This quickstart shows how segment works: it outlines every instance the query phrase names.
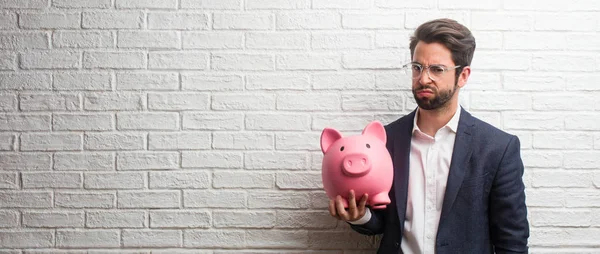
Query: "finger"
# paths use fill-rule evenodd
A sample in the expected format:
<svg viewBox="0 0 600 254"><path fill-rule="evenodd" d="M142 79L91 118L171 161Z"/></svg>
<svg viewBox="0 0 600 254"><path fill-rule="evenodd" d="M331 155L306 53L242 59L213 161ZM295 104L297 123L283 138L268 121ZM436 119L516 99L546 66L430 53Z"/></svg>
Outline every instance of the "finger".
<svg viewBox="0 0 600 254"><path fill-rule="evenodd" d="M361 213L364 211L368 198L368 194L365 193L361 199L359 203L358 209L360 214Z"/></svg>
<svg viewBox="0 0 600 254"><path fill-rule="evenodd" d="M342 198L342 197L338 195L336 198L336 208L338 216L342 219L347 221L349 218L348 212L346 211L343 205Z"/></svg>
<svg viewBox="0 0 600 254"><path fill-rule="evenodd" d="M351 218L357 217L356 216L357 209L356 205L355 196L354 190L350 190L348 200L348 212Z"/></svg>
<svg viewBox="0 0 600 254"><path fill-rule="evenodd" d="M334 200L330 200L329 203L329 211L331 215L332 216L338 218L339 218L337 214L335 206L335 202Z"/></svg>

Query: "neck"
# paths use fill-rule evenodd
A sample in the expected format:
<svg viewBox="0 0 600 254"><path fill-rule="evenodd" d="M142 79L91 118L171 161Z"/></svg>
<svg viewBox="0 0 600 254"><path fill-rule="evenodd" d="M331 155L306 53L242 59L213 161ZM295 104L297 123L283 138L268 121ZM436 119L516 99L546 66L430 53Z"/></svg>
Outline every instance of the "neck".
<svg viewBox="0 0 600 254"><path fill-rule="evenodd" d="M450 101L447 106L436 109L430 110L425 110L421 108L417 111L418 115L417 124L420 130L425 133L433 137L437 131L448 123L452 118L456 112L458 106L458 102Z"/></svg>

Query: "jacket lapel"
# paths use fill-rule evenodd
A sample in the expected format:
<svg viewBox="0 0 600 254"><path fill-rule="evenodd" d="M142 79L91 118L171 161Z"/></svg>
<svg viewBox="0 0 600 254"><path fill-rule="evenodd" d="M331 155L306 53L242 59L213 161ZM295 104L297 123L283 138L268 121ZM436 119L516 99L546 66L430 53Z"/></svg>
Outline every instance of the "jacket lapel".
<svg viewBox="0 0 600 254"><path fill-rule="evenodd" d="M462 108L456 135L455 141L447 183L440 219L440 225L442 224L450 211L455 200L464 178L465 172L469 167L469 162L472 154L473 126L473 121L472 116L463 109Z"/></svg>
<svg viewBox="0 0 600 254"><path fill-rule="evenodd" d="M394 173L394 187L397 210L401 228L403 231L407 200L407 196L409 177L409 164L413 121L416 110L403 119L406 120L398 126L400 127L398 134L394 139L394 151L393 162L395 166Z"/></svg>

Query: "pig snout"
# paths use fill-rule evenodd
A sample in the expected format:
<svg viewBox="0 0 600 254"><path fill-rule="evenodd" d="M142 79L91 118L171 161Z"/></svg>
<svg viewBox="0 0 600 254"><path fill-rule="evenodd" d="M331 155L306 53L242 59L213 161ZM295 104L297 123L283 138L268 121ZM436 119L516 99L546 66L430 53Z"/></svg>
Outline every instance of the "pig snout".
<svg viewBox="0 0 600 254"><path fill-rule="evenodd" d="M371 168L371 164L369 158L364 154L349 154L343 158L342 163L343 163L342 167L342 171L345 175L353 177L359 177L364 175L368 173Z"/></svg>

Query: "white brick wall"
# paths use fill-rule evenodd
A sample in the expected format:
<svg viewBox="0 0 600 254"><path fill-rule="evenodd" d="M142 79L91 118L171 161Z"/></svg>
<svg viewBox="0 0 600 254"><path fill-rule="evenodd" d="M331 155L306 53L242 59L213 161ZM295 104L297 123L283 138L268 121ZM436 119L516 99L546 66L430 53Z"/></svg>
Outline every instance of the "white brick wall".
<svg viewBox="0 0 600 254"><path fill-rule="evenodd" d="M473 63L473 74L461 96L462 105L481 118L521 138L531 229L531 253L597 253L600 218L600 89L600 5L599 1L488 0L490 1L300 0L0 0L0 253L28 254L51 253L180 253L224 254L243 253L294 253L349 254L372 253L378 239L359 235L329 216L320 178L321 155L318 142L321 129L330 125L348 134L357 133L371 120L392 121L415 108L408 82L397 75L397 68L409 60L408 39L413 29L423 22L438 17L451 17L472 28L478 43Z"/></svg>

